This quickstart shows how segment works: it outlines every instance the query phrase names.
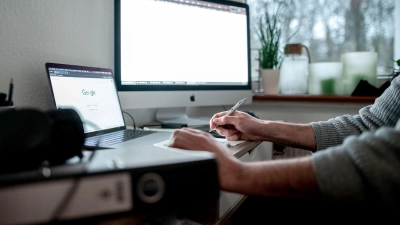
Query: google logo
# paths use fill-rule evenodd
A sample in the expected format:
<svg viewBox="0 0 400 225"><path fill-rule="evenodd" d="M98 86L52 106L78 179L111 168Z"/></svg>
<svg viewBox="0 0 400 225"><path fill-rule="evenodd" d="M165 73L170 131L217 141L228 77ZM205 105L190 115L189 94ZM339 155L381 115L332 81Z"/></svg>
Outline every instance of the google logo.
<svg viewBox="0 0 400 225"><path fill-rule="evenodd" d="M82 89L82 94L85 95L89 95L93 96L97 93L96 92L92 90L93 91L87 91L84 89Z"/></svg>

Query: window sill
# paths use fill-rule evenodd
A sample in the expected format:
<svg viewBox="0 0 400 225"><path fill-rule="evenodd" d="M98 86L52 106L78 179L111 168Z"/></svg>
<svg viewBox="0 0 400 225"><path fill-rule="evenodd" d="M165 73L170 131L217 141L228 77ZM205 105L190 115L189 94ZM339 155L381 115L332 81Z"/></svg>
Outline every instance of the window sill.
<svg viewBox="0 0 400 225"><path fill-rule="evenodd" d="M374 102L377 97L373 96L346 96L324 95L270 95L257 94L253 95L253 101L283 101L306 102L331 102L338 103L336 102L343 103L374 103Z"/></svg>

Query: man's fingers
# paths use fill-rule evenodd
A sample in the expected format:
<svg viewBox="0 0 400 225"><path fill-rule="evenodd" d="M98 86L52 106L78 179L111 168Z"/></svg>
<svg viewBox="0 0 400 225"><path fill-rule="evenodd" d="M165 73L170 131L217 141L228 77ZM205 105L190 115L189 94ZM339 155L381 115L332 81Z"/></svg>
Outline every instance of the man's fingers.
<svg viewBox="0 0 400 225"><path fill-rule="evenodd" d="M201 140L201 138L206 138L206 136L210 136L211 138L211 134L208 133L203 131L197 130L190 128L180 128L182 129L175 130L170 138L168 142L168 146L171 147L181 148L191 150L193 146L192 140L194 139L197 140Z"/></svg>
<svg viewBox="0 0 400 225"><path fill-rule="evenodd" d="M217 119L217 124L220 125L232 125L234 126L237 119L235 116L225 116Z"/></svg>

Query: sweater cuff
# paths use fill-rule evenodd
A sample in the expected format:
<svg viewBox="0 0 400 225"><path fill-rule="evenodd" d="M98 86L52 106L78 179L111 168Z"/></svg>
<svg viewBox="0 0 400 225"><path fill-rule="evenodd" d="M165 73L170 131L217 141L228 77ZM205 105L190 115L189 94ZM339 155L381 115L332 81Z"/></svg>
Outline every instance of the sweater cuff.
<svg viewBox="0 0 400 225"><path fill-rule="evenodd" d="M332 122L327 121L324 121L320 122L314 122L310 123L310 124L314 131L317 145L317 151L323 149L341 144L342 144L343 140L343 139L338 133L337 135L337 130L334 126Z"/></svg>

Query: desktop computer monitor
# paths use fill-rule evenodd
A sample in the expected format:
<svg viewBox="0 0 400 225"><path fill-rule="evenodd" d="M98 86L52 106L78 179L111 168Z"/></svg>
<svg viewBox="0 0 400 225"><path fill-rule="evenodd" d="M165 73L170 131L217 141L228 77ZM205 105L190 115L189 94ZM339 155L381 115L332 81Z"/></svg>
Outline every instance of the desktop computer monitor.
<svg viewBox="0 0 400 225"><path fill-rule="evenodd" d="M250 54L249 21L249 9L247 4L230 1L214 0L201 1L197 0L115 0L115 77L121 103L123 109L148 108L157 108L157 118L160 122L173 123L184 123L190 125L206 125L209 121L190 118L186 115L186 107L199 106L233 105L243 98L247 98L246 105L252 102Z"/></svg>

